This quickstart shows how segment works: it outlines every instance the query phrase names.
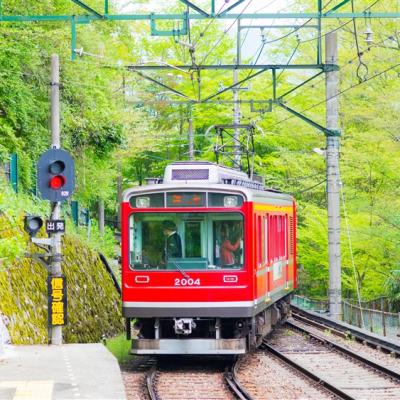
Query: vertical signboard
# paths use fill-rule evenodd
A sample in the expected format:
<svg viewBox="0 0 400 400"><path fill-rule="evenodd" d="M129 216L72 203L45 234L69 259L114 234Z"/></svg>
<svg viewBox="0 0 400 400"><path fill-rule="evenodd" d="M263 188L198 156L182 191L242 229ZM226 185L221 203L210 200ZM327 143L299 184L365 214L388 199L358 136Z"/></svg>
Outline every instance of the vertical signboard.
<svg viewBox="0 0 400 400"><path fill-rule="evenodd" d="M61 276L57 277L49 276L47 281L48 287L48 320L49 326L62 326L67 324L67 297L66 276Z"/></svg>

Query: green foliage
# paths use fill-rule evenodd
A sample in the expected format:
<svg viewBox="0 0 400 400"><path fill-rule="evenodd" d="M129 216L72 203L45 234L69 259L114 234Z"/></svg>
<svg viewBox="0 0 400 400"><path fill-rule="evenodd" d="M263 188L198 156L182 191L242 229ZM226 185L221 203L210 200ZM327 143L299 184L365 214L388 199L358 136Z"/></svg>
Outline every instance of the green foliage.
<svg viewBox="0 0 400 400"><path fill-rule="evenodd" d="M196 158L214 161L214 136L204 137L210 125L232 122L232 105L214 104L199 104L189 109L187 105L170 105L167 100L183 100L177 95L119 67L134 62L162 61L171 64L192 64L188 48L171 37L150 37L147 21L128 24L113 22L97 22L78 26L78 48L97 56L86 56L73 62L69 61L69 25L51 23L35 24L0 24L0 162L13 151L20 155L22 189L32 189L34 163L40 153L49 146L48 120L49 112L48 90L50 55L57 51L61 57L62 137L64 146L75 155L77 170L77 188L75 199L95 212L98 199L104 200L108 215L116 214L117 180L121 174L124 188L143 183L147 176L161 176L168 161L187 159L187 121L190 115L194 121ZM400 90L399 70L394 69L339 95L342 132L340 161L343 193L347 213L342 204L342 282L345 296L355 296L358 284L364 300L382 295L385 281L388 292L395 299L399 291L393 273L400 261L400 193L398 178L400 148L397 94ZM325 160L312 149L326 147L324 136L309 125L276 107L272 113L254 114L247 106L241 105L241 122L256 122L259 128L255 138L255 171L265 178L267 185L294 194L298 205L298 254L300 290L309 295L323 297L327 295L328 277ZM368 67L361 78L368 78L392 65L399 53L399 37L395 19L370 21L357 19L357 26L363 61ZM258 60L270 63L315 63L315 31L308 29L297 30L298 38L286 31L275 29L267 32L268 43ZM201 98L218 93L215 99L232 99L232 91L218 94L219 90L232 84L232 72L222 71L183 72L172 68L168 73L152 73L152 77L194 99L198 99L200 82ZM235 56L233 37L227 33L224 21L195 21L191 27L191 41L196 42L195 63L231 63ZM323 75L284 98L290 106L317 122L325 126L324 82ZM359 83L357 72L359 64L354 43L353 25L349 24L339 30L339 64L343 66L340 74L342 90ZM82 11L71 2L64 0L59 2L6 1L4 13L69 13ZM272 95L272 74L264 73L249 82L250 90L240 92L240 99L269 99ZM278 97L311 76L307 72L291 71L278 76ZM21 239L18 235L0 243L0 256L8 260L21 254ZM89 241L95 246L99 245L111 255L114 245L111 231L101 240L93 225ZM366 23L371 24L376 43L367 52L362 35ZM303 0L292 7L305 11L315 10L315 1ZM373 8L388 11L396 6L394 0L379 3ZM324 21L324 32L337 27L338 21ZM364 0L356 2L357 11L363 11L371 2ZM14 219L25 206L16 198ZM160 21L158 29L171 29L171 21ZM3 189L0 195L0 211L8 196ZM256 59L243 52L243 61L252 62ZM239 79L247 78L249 71L238 71ZM89 3L101 10L101 0ZM181 12L186 7L177 3L175 12ZM161 6L172 12L174 6L166 3ZM251 40L261 40L256 33ZM180 37L181 42L188 41L188 37Z"/></svg>
<svg viewBox="0 0 400 400"><path fill-rule="evenodd" d="M24 254L38 252L37 247L30 243L27 233L23 230L23 220L25 213L45 215L45 210L48 206L47 202L34 202L26 195L21 194L17 195L0 178L0 311L10 318L9 328L13 344L47 343L47 303L46 270ZM73 232L71 220L67 222L68 232L72 232L63 238L63 273L67 276L68 284L69 323L65 330L64 338L68 342L98 342L102 336L113 336L122 330L119 295L114 288L113 283L100 260L97 252L100 248L106 254L114 253L114 238L109 231L102 239L99 234L94 233L91 241L85 239L83 233L79 235Z"/></svg>

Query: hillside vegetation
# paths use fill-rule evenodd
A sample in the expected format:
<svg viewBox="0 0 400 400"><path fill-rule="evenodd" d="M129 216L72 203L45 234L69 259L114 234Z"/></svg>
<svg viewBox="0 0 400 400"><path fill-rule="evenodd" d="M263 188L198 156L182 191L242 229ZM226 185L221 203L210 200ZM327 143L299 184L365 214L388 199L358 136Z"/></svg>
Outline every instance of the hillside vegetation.
<svg viewBox="0 0 400 400"><path fill-rule="evenodd" d="M170 37L150 37L148 23L98 22L79 25L77 47L83 49L83 56L70 62L70 25L60 23L0 24L0 156L4 161L11 152L18 152L21 161L20 182L26 194L34 187L34 164L40 153L49 147L49 56L56 51L61 57L62 137L63 147L72 152L77 164L77 189L74 198L96 215L96 203L105 200L107 215L116 215L117 177L121 175L124 188L142 183L146 176L160 176L167 162L187 159L187 120L191 112L194 121L196 158L215 161L213 137L203 136L211 124L232 122L232 106L220 104L204 104L192 107L167 103L180 98L123 67L129 64L157 60L171 64L192 62L187 48ZM355 297L357 283L365 300L385 294L398 297L398 274L400 259L400 188L397 172L400 167L399 111L400 67L395 67L399 60L400 38L396 20L358 20L356 24L361 60L357 55L353 21L324 21L324 32L344 25L338 30L340 75L340 117L342 133L341 163L342 187L342 256L344 297ZM300 292L313 297L326 297L328 276L325 158L314 152L314 148L325 149L325 137L308 124L276 107L271 113L252 113L248 106L242 105L241 122L255 122L259 128L255 138L255 168L269 186L292 193L298 201L298 253ZM267 44L253 55L243 54L246 62L315 63L315 31L299 29L295 34L277 30L267 31ZM235 55L233 36L225 33L227 27L220 22L203 21L192 25L191 34L196 44L197 63L231 63ZM286 97L287 104L325 126L324 97L324 80L322 76ZM3 14L77 13L81 12L71 1L45 2L8 0L3 4ZM197 75L173 71L148 73L153 77L193 98L198 94ZM205 97L232 83L231 71L203 72L201 78L201 96ZM272 95L271 74L265 73L248 82L249 90L240 92L241 99L269 99ZM309 77L307 73L288 71L278 76L278 96ZM371 10L380 11L397 10L397 1L379 1ZM315 1L302 0L288 10L315 10ZM374 40L370 48L366 45L364 32L367 26L372 27ZM184 5L159 3L171 12L184 10ZM357 11L366 10L371 1L356 1ZM2 250L17 255L23 250L16 246ZM261 44L260 32L255 32L251 39ZM217 98L231 99L232 92L228 91ZM239 71L239 79L245 78L249 71ZM90 5L101 7L102 2L93 0ZM139 6L146 10L148 2L142 1ZM160 28L171 28L166 21Z"/></svg>
<svg viewBox="0 0 400 400"><path fill-rule="evenodd" d="M29 243L28 236L23 228L23 218L26 211L38 211L38 207L27 197L17 199L10 189L4 185L4 181L0 178L0 247L1 251L0 266L0 312L9 322L8 328L13 344L47 344L47 272L44 267L25 256L25 252L37 253L38 249ZM121 304L119 295L114 286L113 282L99 258L98 253L75 233L65 235L63 242L63 272L67 279L68 311L68 324L64 329L63 336L66 343L81 342L98 342L103 337L111 337L122 331Z"/></svg>

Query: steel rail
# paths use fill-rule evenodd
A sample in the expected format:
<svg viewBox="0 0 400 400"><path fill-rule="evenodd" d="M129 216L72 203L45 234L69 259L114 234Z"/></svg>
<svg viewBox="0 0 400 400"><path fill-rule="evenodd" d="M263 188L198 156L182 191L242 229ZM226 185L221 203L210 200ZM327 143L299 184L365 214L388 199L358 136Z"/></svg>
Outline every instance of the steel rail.
<svg viewBox="0 0 400 400"><path fill-rule="evenodd" d="M344 400L356 400L354 397L338 388L328 381L315 374L299 363L294 361L272 346L265 341L264 340L260 348L260 349L265 350L272 354L304 375L320 385L330 392L335 396L337 396Z"/></svg>
<svg viewBox="0 0 400 400"><path fill-rule="evenodd" d="M155 378L157 371L156 367L154 365L146 374L146 386L147 392L151 400L159 400L159 398L155 390Z"/></svg>
<svg viewBox="0 0 400 400"><path fill-rule="evenodd" d="M371 359L361 355L335 342L320 336L297 324L292 322L287 321L286 324L288 326L292 329L299 331L304 334L306 334L311 338L319 342L324 345L326 345L341 353L342 353L358 361L371 367L377 371L383 373L389 377L396 379L400 382L400 373L397 372Z"/></svg>
<svg viewBox="0 0 400 400"><path fill-rule="evenodd" d="M231 366L229 367L228 371L224 372L224 377L227 384L229 388L236 397L241 400L252 400L252 398L250 394L241 386L237 378L236 373L236 369L238 361L238 359L235 359Z"/></svg>
<svg viewBox="0 0 400 400"><path fill-rule="evenodd" d="M342 336L350 336L357 340L367 344L372 347L377 348L400 357L400 345L387 339L386 340L373 333L370 333L357 327L347 324L347 323L335 321L329 318L313 312L304 310L291 304L292 316L296 319L301 319L306 323L320 327L328 328L333 330L333 333L341 332ZM308 321L304 321L305 317Z"/></svg>

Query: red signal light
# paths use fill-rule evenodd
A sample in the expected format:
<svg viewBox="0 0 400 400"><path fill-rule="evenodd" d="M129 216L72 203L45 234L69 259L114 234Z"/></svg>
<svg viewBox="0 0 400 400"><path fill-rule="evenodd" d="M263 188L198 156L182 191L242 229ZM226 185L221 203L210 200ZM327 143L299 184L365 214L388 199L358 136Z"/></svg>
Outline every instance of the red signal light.
<svg viewBox="0 0 400 400"><path fill-rule="evenodd" d="M53 177L52 177L49 182L49 187L55 190L57 190L61 188L61 187L65 185L66 181L65 177L62 175L57 175Z"/></svg>

